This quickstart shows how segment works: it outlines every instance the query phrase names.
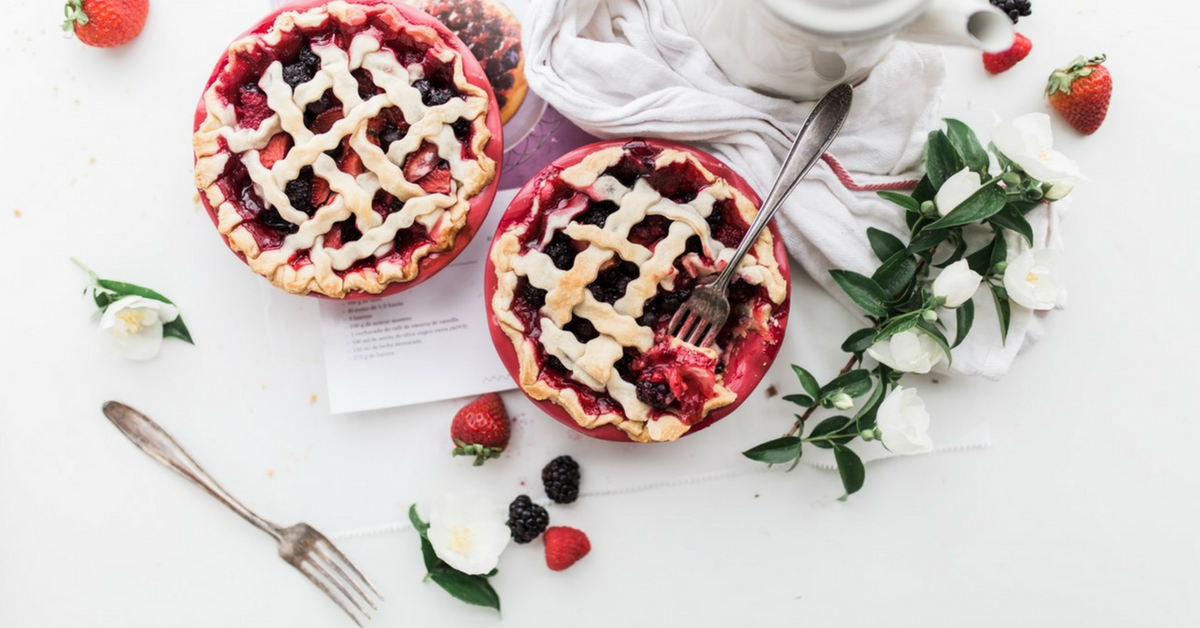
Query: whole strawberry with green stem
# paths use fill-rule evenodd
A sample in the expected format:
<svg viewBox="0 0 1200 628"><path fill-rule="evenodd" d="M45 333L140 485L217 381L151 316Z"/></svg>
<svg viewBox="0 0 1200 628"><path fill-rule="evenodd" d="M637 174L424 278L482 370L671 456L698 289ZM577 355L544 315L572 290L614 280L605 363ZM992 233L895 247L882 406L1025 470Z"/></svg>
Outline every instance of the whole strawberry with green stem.
<svg viewBox="0 0 1200 628"><path fill-rule="evenodd" d="M1080 56L1070 64L1058 69L1050 76L1045 93L1052 107L1060 113L1068 123L1081 133L1089 135L1095 132L1106 118L1111 98L1113 85L1111 74L1103 64L1106 60L1105 54L1090 59Z"/></svg>
<svg viewBox="0 0 1200 628"><path fill-rule="evenodd" d="M68 33L73 31L82 43L95 47L115 47L125 44L139 35L145 24L148 12L148 0L67 0L64 10L65 18L62 27Z"/></svg>
<svg viewBox="0 0 1200 628"><path fill-rule="evenodd" d="M451 427L451 437L456 447L451 453L455 456L463 455L475 457L474 466L481 466L488 458L498 458L509 442L511 430L509 417L500 396L495 393L488 393L467 404L454 417Z"/></svg>

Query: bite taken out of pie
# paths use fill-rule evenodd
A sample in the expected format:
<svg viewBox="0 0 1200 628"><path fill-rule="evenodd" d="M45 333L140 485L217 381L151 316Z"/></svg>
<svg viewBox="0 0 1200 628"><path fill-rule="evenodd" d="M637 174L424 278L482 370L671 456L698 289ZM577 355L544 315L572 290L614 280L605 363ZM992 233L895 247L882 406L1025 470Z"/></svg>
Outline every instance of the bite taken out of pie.
<svg viewBox="0 0 1200 628"><path fill-rule="evenodd" d="M713 348L694 347L668 335L668 323L695 286L724 268L757 213L758 198L744 181L715 158L684 145L664 141L635 139L602 142L578 149L551 164L520 191L501 220L489 254L485 292L493 338L502 359L526 395L559 420L591 436L613 440L670 441L697 430L728 414L754 389L773 360L786 327L790 281L786 254L775 226L765 230L741 264L729 291L731 313Z"/></svg>
<svg viewBox="0 0 1200 628"><path fill-rule="evenodd" d="M229 46L210 78L197 109L194 134L195 178L201 197L230 248L253 270L287 292L353 299L399 292L433 275L463 249L484 219L495 193L502 144L498 110L482 69L462 44L439 23L422 12L390 0L294 2L273 13Z"/></svg>

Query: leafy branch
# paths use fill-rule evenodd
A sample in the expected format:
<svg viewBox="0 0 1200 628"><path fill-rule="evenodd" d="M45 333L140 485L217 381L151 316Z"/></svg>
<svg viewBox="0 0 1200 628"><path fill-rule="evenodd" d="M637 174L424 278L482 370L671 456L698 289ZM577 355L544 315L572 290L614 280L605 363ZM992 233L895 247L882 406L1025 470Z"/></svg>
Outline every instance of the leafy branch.
<svg viewBox="0 0 1200 628"><path fill-rule="evenodd" d="M1004 273L1008 265L1007 232L1012 232L1033 246L1033 230L1025 215L1045 201L1053 186L1034 179L992 145L985 149L969 127L958 120L946 120L946 128L930 133L925 154L926 173L910 195L886 190L877 194L903 211L909 232L907 240L879 229L867 228L867 239L880 264L870 276L850 270L830 270L831 278L864 313L869 324L849 335L840 348L850 356L834 378L822 385L807 369L792 365L803 392L783 396L783 400L803 408L784 435L742 452L747 458L772 465L790 463L789 471L799 463L805 445L832 450L847 497L861 489L866 475L862 460L848 445L855 440L880 441L886 447L904 445L879 426L879 411L907 372L925 373L944 358L949 364L953 349L965 341L975 322L973 295L977 288L985 285L995 301L1001 336L1006 339L1011 320L1010 296L1004 286ZM979 249L968 252L968 231L991 233L991 239ZM887 408L887 421L905 421L901 399ZM819 409L847 412L858 406L853 415L837 414L808 426ZM955 320L952 335L941 317L951 309ZM902 338L906 356L894 355L892 343ZM946 277L947 288L930 278L935 268ZM863 367L867 356L875 358L875 366ZM999 169L990 174L993 155Z"/></svg>

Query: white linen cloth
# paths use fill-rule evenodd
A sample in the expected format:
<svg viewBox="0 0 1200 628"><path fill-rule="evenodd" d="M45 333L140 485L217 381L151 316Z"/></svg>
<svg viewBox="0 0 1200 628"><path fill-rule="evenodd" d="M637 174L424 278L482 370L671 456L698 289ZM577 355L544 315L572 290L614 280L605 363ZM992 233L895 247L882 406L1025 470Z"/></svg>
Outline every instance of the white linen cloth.
<svg viewBox="0 0 1200 628"><path fill-rule="evenodd" d="M523 42L527 56L526 75L533 90L584 130L603 138L649 136L693 144L721 158L764 195L812 105L766 96L731 83L709 56L702 43L689 34L672 0L533 0L527 16ZM853 112L830 151L860 185L919 178L927 134L938 126L945 67L941 52L936 47L898 43L867 79L856 87ZM793 193L776 219L789 251L811 277L857 315L861 313L831 279L828 270L842 268L870 274L878 265L865 234L868 226L906 237L903 211L872 193L848 190L826 163L821 161ZM993 302L984 289L977 299L977 323L968 340L954 351L953 372L997 378L1006 373L1020 348L1042 334L1041 317L1015 303L1007 344L1001 344ZM1062 207L1041 207L1030 214L1038 246L1062 246L1057 231ZM1024 245L1010 239L1010 252Z"/></svg>

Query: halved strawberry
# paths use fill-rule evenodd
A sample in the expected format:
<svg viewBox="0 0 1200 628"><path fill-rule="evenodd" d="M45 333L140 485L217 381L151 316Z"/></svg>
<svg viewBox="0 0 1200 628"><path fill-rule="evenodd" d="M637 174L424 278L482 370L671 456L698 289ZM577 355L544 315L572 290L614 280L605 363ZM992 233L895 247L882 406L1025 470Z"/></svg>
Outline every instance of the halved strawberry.
<svg viewBox="0 0 1200 628"><path fill-rule="evenodd" d="M365 171L361 158L358 154L349 144L349 137L342 144L342 155L338 161L339 169L352 176L357 176L361 174Z"/></svg>
<svg viewBox="0 0 1200 628"><path fill-rule="evenodd" d="M266 168L271 169L276 162L285 157L291 145L291 137L286 133L281 133L272 137L266 146L259 153L259 158L262 165Z"/></svg>
<svg viewBox="0 0 1200 628"><path fill-rule="evenodd" d="M319 209L324 206L330 196L330 188L328 182L323 178L319 176L313 176L312 181L312 206Z"/></svg>
<svg viewBox="0 0 1200 628"><path fill-rule="evenodd" d="M257 129L265 119L269 118L274 113L268 105L266 94L255 86L251 85L241 88L240 93L240 109L239 124L242 128Z"/></svg>
<svg viewBox="0 0 1200 628"><path fill-rule="evenodd" d="M334 107L323 112L316 117L312 125L311 130L314 134L322 134L327 132L331 129L333 125L345 116L341 107Z"/></svg>
<svg viewBox="0 0 1200 628"><path fill-rule="evenodd" d="M436 145L425 141L417 151L410 155L404 164L404 177L411 182L417 182L435 169L440 159Z"/></svg>
<svg viewBox="0 0 1200 628"><path fill-rule="evenodd" d="M448 167L439 167L415 182L427 193L434 194L449 194L451 190L450 186L451 174Z"/></svg>

